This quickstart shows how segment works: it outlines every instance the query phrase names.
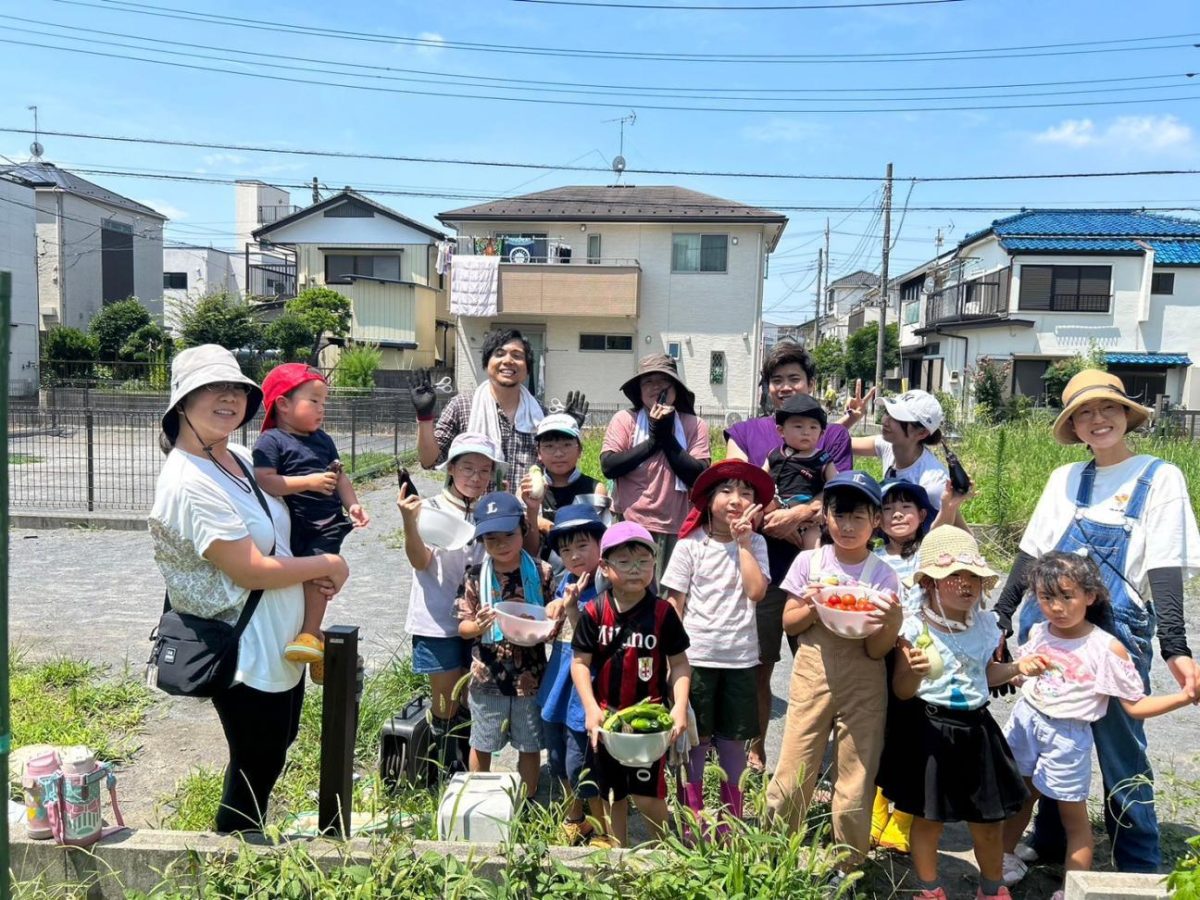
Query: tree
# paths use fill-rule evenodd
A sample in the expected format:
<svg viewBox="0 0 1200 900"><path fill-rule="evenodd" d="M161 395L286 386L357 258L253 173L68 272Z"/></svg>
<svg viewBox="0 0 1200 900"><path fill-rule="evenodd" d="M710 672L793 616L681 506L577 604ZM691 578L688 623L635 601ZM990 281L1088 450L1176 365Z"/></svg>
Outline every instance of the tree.
<svg viewBox="0 0 1200 900"><path fill-rule="evenodd" d="M327 333L338 338L344 338L349 334L352 320L352 307L350 299L330 288L319 286L306 289L285 304L285 314L296 316L310 332L311 362L315 366L322 339Z"/></svg>
<svg viewBox="0 0 1200 900"><path fill-rule="evenodd" d="M824 378L828 379L844 377L846 358L844 343L835 336L826 336L815 347L812 354L812 359L816 366L818 379Z"/></svg>
<svg viewBox="0 0 1200 900"><path fill-rule="evenodd" d="M849 379L861 378L866 382L874 382L875 376L878 333L879 329L877 322L866 325L850 335L846 343L845 375ZM899 336L897 323L889 323L886 327L884 350L884 369L893 368L899 364Z"/></svg>
<svg viewBox="0 0 1200 900"><path fill-rule="evenodd" d="M332 376L334 387L364 390L372 389L375 385L374 375L382 360L382 352L377 344L367 343L350 343L342 350Z"/></svg>
<svg viewBox="0 0 1200 900"><path fill-rule="evenodd" d="M121 359L143 362L154 362L164 355L169 359L173 355L174 339L157 323L151 322L144 325L131 335L119 351Z"/></svg>
<svg viewBox="0 0 1200 900"><path fill-rule="evenodd" d="M1086 369L1098 369L1104 372L1107 368L1106 353L1093 341L1086 355L1077 353L1070 357L1058 361L1050 365L1042 377L1045 384L1048 403L1056 407L1061 407L1061 395L1070 379L1077 373Z"/></svg>
<svg viewBox="0 0 1200 900"><path fill-rule="evenodd" d="M122 359L121 350L132 335L145 326L152 324L152 319L147 309L135 298L132 297L106 305L94 318L89 325L89 332L96 340L100 362L113 363Z"/></svg>
<svg viewBox="0 0 1200 900"><path fill-rule="evenodd" d="M178 313L180 344L187 347L210 343L218 344L230 350L247 349L258 350L262 343L263 327L251 307L244 303L237 297L223 292L208 295L196 301L187 300L180 303Z"/></svg>
<svg viewBox="0 0 1200 900"><path fill-rule="evenodd" d="M94 378L94 365L98 358L98 344L95 337L77 329L65 326L56 326L48 331L41 343L41 349L43 370L59 378Z"/></svg>
<svg viewBox="0 0 1200 900"><path fill-rule="evenodd" d="M293 313L286 311L277 318L267 324L264 330L264 343L266 347L279 351L283 362L302 362L309 358L314 342L314 333L301 317Z"/></svg>

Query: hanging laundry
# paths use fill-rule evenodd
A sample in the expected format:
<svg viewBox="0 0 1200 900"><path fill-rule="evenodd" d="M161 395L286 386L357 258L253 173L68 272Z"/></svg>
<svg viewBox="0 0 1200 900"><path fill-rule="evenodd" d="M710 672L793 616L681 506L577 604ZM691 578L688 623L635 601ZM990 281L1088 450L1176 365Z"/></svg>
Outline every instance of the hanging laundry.
<svg viewBox="0 0 1200 900"><path fill-rule="evenodd" d="M495 316L498 311L498 289L500 256L471 256L455 255L451 262L451 281L450 314L478 317Z"/></svg>

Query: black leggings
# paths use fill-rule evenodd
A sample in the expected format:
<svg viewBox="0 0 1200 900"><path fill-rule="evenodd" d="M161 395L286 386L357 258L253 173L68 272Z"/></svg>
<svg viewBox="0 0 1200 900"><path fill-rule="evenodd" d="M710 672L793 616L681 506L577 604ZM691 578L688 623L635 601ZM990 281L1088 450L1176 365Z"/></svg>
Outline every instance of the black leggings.
<svg viewBox="0 0 1200 900"><path fill-rule="evenodd" d="M213 697L213 703L222 725L229 748L229 762L225 775L221 804L216 817L216 832L261 831L265 821L269 796L284 766L288 748L297 736L304 693L303 677L294 689L282 692L270 693L239 684Z"/></svg>

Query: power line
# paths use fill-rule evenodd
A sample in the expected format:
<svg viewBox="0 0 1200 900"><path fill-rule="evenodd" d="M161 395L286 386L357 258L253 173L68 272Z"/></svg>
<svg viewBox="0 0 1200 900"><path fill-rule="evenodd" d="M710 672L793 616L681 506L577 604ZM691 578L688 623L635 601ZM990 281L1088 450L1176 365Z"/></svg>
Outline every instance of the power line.
<svg viewBox="0 0 1200 900"><path fill-rule="evenodd" d="M400 68L260 51L253 51L68 25L20 16L0 15L0 19L38 25L38 30L11 26L10 31L44 36L45 27L81 33L90 36L52 35L63 39L212 61L252 64L224 55L211 55L193 52L195 48L254 58L252 65L268 58L275 69L409 83L461 87L482 87L474 82L513 84L517 90L535 91L539 96L550 93L633 98L652 98L765 102L780 101L831 103L844 99L854 101L918 102L1065 96L1138 92L1176 88L1179 84L1140 84L1121 87L1094 87L1098 84L1175 80L1194 77L1195 73L1186 73L1009 85L983 85L975 86L788 89L731 88L697 88L670 86L613 85L503 78ZM439 77L417 78L393 74L364 74L294 64L298 61L382 73L405 72ZM1072 86L1082 84L1093 86L1080 89L994 93L1014 87ZM932 90L962 91L974 89L994 92L981 94L927 95ZM925 92L924 96L874 96L880 92L893 93L906 91ZM129 39L143 44L96 40L95 35ZM862 93L862 97L824 97L819 94L843 94ZM161 50L158 45L192 48L187 50ZM71 52L74 48L50 48ZM456 97L474 95L446 95Z"/></svg>
<svg viewBox="0 0 1200 900"><path fill-rule="evenodd" d="M101 3L78 0L51 0L64 5L287 34L334 38L372 43L398 44L428 48L525 55L681 62L767 63L918 62L1047 56L1167 49L1192 46L1188 42L1147 47L1130 45L1153 41L1175 40L1199 37L1200 33L1194 33L994 48L847 54L726 54L676 53L576 48L562 48L453 41L397 35L369 34L357 31L265 21L196 11L175 7L152 6L127 0L105 0Z"/></svg>
<svg viewBox="0 0 1200 900"><path fill-rule="evenodd" d="M525 97L499 94L474 94L431 91L301 78L258 71L243 71L83 48L66 47L33 41L0 38L0 43L66 53L220 74L235 77L377 93L435 97L441 99L464 99L497 102L613 109L625 109L629 103L581 100L555 99L542 96ZM1122 105L1171 102L1185 102L1200 99L1200 95L1174 95L1118 100L1094 100L1052 103L1030 103L974 105L835 108L787 108L703 106L680 106L639 103L640 108L662 111L683 112L728 113L743 115L815 113L836 114L936 112L949 111L990 111L1012 109L1034 109L1118 106ZM204 57L215 61L239 63L243 61L223 57Z"/></svg>
<svg viewBox="0 0 1200 900"><path fill-rule="evenodd" d="M831 10L884 7L931 5L952 2L962 2L962 0L887 0L887 2L862 2L810 4L758 5L745 6L733 5L678 5L655 3L605 2L598 0L510 0L516 2L563 6L626 9L626 8L683 11L724 11L747 12L774 11Z"/></svg>
<svg viewBox="0 0 1200 900"><path fill-rule="evenodd" d="M405 156L393 154L271 147L255 145L179 140L162 138L96 134L81 132L39 130L38 134L87 140L298 156L381 161L581 172L608 173L612 170L599 167L525 162L473 160L453 158ZM924 183L978 182L1191 175L1200 174L1200 169L1159 169L1146 170L941 176L914 176L912 180ZM625 174L663 175L816 181L879 182L878 176L856 175L823 175L792 173L735 172L673 169L627 168ZM30 128L0 127L0 133L34 134Z"/></svg>

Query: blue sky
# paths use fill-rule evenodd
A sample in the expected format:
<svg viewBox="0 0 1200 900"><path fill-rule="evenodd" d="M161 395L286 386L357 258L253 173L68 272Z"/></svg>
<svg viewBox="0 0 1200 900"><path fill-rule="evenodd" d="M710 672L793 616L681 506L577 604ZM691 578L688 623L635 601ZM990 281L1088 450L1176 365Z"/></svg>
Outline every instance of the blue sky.
<svg viewBox="0 0 1200 900"><path fill-rule="evenodd" d="M1198 176L933 184L906 180L929 176L1151 169L1200 169L1200 79L1183 75L1200 69L1200 13L1194 0L1154 0L1138 7L1114 0L984 0L818 11L716 11L567 6L499 0L301 4L173 0L139 6L103 0L0 2L0 128L30 128L35 103L44 130L425 157L606 166L619 149L616 117L637 111L623 148L630 167L678 170L881 176L889 160L896 170L893 275L931 256L939 227L950 244L1005 213L920 207L1144 206L1200 207ZM107 142L45 136L46 158L62 166L300 183L317 176L330 189L379 187L435 196L376 195L383 203L434 225L436 213L472 202L462 195L492 196L611 181L611 174L324 158ZM812 314L814 261L827 215L832 220L832 277L879 266L878 183L630 174L629 184L673 184L768 207L829 207L827 211L784 210L791 220L772 266L764 303L768 322L798 322ZM171 215L168 240L232 247L233 186L90 174L92 179ZM573 57L468 51L455 43L662 54L837 55L838 61L783 64ZM260 30L146 15L171 8L291 26L423 39L419 45ZM435 97L329 86L331 80L377 87L521 97L541 102ZM1058 44L1041 51L960 54L958 59L896 60L895 53L1023 47ZM0 154L24 160L30 136L0 132ZM659 0L670 5L781 5L789 0ZM231 56L231 50L280 55L243 64L180 55ZM204 72L131 60L130 55L222 69ZM567 83L618 86L608 94L565 93ZM235 75L234 71L316 80L316 86ZM652 106L733 106L734 112L686 111ZM3 42L21 41L112 55L95 56ZM610 107L551 104L550 99L612 103ZM1070 81L1078 84L999 88L986 86ZM283 65L339 70L341 74L287 70ZM460 82L453 86L394 80L400 78ZM1095 41L1126 41L1120 45L1061 47ZM763 100L709 99L722 93ZM1057 103L1049 108L998 108Z"/></svg>

